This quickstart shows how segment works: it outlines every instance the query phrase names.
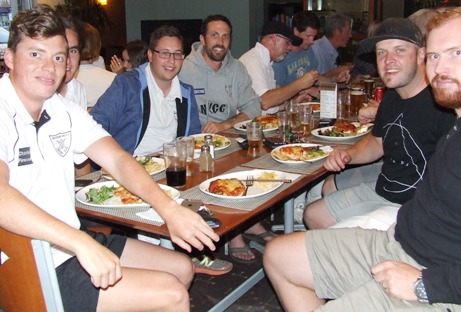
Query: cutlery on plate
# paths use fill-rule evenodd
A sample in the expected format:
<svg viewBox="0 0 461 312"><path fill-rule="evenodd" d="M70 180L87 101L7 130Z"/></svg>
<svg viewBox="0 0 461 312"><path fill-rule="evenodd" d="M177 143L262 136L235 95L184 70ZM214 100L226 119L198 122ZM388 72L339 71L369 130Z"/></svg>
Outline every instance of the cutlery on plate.
<svg viewBox="0 0 461 312"><path fill-rule="evenodd" d="M246 180L244 180L245 182L246 188L244 193L243 196L246 196L248 191L249 187L253 186L254 181L253 176L249 175L248 175Z"/></svg>
<svg viewBox="0 0 461 312"><path fill-rule="evenodd" d="M256 182L277 182L290 183L293 181L289 179L249 179L248 176L246 180L240 180L243 182L251 181Z"/></svg>

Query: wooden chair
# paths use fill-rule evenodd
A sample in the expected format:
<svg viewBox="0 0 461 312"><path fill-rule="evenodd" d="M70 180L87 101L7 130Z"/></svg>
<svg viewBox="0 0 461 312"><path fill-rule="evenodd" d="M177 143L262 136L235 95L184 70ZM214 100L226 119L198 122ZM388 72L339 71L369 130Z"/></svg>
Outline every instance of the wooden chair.
<svg viewBox="0 0 461 312"><path fill-rule="evenodd" d="M1 255L3 263L0 266L0 309L6 312L27 311L64 311L49 243L44 241L36 240L15 234L0 228L0 249L4 254ZM5 262L5 253L9 257Z"/></svg>

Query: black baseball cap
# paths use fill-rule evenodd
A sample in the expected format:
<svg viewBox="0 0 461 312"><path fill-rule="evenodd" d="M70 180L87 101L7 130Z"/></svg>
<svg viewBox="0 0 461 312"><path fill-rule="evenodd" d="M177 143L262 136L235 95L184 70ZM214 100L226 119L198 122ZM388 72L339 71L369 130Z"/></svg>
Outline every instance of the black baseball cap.
<svg viewBox="0 0 461 312"><path fill-rule="evenodd" d="M406 41L415 44L420 47L424 47L424 39L422 34L420 30L413 22L406 18L389 18L384 20L381 25L377 28L374 36L361 41L360 45L364 47L367 51L371 51L375 50L375 46L377 42L384 40L391 39L398 39Z"/></svg>
<svg viewBox="0 0 461 312"><path fill-rule="evenodd" d="M263 25L261 36L262 37L273 34L277 34L282 36L290 40L292 45L295 46L299 46L303 43L303 39L299 37L294 35L291 29L286 24L279 21L271 21Z"/></svg>

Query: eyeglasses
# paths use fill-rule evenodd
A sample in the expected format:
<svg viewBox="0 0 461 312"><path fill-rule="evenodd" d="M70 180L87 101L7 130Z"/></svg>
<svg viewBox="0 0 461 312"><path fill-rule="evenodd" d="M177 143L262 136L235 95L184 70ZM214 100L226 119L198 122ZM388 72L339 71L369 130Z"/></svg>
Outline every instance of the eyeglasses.
<svg viewBox="0 0 461 312"><path fill-rule="evenodd" d="M158 53L160 58L165 59L170 59L171 56L173 56L173 59L178 60L183 60L185 56L185 54L181 52L177 52L173 53L166 51L151 50L154 51L152 52Z"/></svg>
<svg viewBox="0 0 461 312"><path fill-rule="evenodd" d="M288 38L284 36L279 34L275 34L276 36L284 39L287 41L287 44L291 44L291 40Z"/></svg>

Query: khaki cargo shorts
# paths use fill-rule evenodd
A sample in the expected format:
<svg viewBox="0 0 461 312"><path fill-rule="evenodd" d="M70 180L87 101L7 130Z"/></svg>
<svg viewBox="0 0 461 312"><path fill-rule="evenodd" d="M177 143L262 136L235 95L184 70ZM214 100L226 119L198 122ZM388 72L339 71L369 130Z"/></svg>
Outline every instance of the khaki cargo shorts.
<svg viewBox="0 0 461 312"><path fill-rule="evenodd" d="M328 301L326 305L319 308L315 311L344 312L379 312L406 311L420 311L461 312L461 306L446 304L435 304L431 305L397 299L387 295L381 285L375 282L371 274L371 267L375 264L388 260L402 261L418 268L422 268L418 263L405 253L398 242L394 238L394 225L388 231L366 230L358 228L306 231L306 246L313 275L313 280L316 294L319 298L336 299Z"/></svg>

